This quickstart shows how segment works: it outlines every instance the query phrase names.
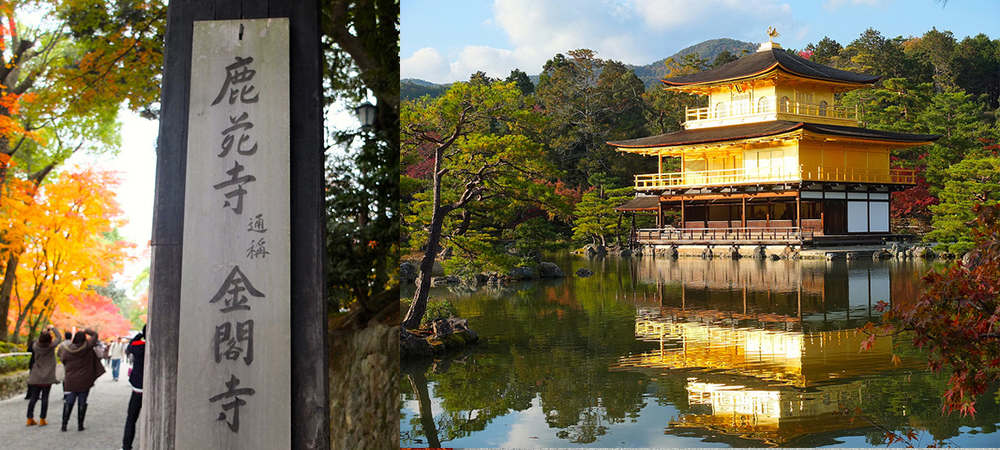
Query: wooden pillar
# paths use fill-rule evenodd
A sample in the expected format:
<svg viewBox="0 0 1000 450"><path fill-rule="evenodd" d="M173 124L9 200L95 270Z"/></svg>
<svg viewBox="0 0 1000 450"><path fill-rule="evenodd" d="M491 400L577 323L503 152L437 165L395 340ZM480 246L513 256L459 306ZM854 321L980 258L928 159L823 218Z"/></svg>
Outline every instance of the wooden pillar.
<svg viewBox="0 0 1000 450"><path fill-rule="evenodd" d="M681 224L680 228L686 228L685 206L683 199L680 200L681 210Z"/></svg>
<svg viewBox="0 0 1000 450"><path fill-rule="evenodd" d="M745 195L741 198L742 211L741 212L741 225L742 229L747 227L746 214L746 209L747 199Z"/></svg>
<svg viewBox="0 0 1000 450"><path fill-rule="evenodd" d="M796 222L795 226L797 226L801 229L802 225L801 220L801 191L796 193Z"/></svg>
<svg viewBox="0 0 1000 450"><path fill-rule="evenodd" d="M188 0L171 2L168 8L163 79L161 95L161 116L158 140L149 297L148 351L145 363L144 396L144 430L138 447L149 450L174 449L176 434L185 432L175 427L178 416L189 412L177 410L177 390L186 388L177 384L184 218L193 30L195 21L289 18L289 118L290 217L290 282L291 327L290 344L291 366L288 370L291 384L291 449L329 449L328 357L324 271L324 168L322 74L318 3L314 0Z"/></svg>

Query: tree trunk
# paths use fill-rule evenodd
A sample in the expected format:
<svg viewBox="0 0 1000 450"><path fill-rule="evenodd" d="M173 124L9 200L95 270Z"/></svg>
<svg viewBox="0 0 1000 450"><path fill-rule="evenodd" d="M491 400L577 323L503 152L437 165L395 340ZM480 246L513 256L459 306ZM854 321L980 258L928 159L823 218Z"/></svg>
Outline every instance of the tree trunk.
<svg viewBox="0 0 1000 450"><path fill-rule="evenodd" d="M410 308L401 324L404 329L417 329L425 313L430 289L433 266L436 255L436 250L440 242L445 215L451 210L441 207L441 179L443 175L441 168L444 147L439 147L436 151L434 166L432 216L426 248L420 266L420 270L416 282L416 290Z"/></svg>
<svg viewBox="0 0 1000 450"><path fill-rule="evenodd" d="M407 374L407 377L415 394L417 395L420 414L420 420L424 433L426 439L430 448L440 448L440 441L434 420L432 409L432 403L427 386L427 381L425 376L422 372L417 374Z"/></svg>
<svg viewBox="0 0 1000 450"><path fill-rule="evenodd" d="M7 262L2 284L0 284L0 341L5 341L9 339L8 332L8 314L12 290L19 257L15 254L11 254Z"/></svg>
<svg viewBox="0 0 1000 450"><path fill-rule="evenodd" d="M18 333L25 320L30 313L32 307L40 295L42 290L41 284L37 284L31 298L19 314L11 337L13 342L19 342L18 337ZM48 303L43 306L43 312L45 307Z"/></svg>

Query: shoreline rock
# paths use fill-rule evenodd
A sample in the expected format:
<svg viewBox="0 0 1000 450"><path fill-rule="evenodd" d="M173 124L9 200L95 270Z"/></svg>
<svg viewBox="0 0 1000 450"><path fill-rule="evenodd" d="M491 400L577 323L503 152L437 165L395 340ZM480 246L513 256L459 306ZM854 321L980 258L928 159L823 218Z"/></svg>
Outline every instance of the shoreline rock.
<svg viewBox="0 0 1000 450"><path fill-rule="evenodd" d="M437 356L452 351L459 350L481 340L476 332L468 328L467 319L450 318L448 319L436 319L429 325L422 325L418 330L407 330L400 328L400 359L423 358Z"/></svg>

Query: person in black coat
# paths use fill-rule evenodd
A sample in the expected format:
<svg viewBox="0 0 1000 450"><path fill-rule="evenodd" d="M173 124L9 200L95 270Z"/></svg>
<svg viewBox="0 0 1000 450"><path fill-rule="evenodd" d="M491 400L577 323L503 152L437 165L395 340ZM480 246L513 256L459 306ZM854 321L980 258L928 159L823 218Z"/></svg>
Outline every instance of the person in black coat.
<svg viewBox="0 0 1000 450"><path fill-rule="evenodd" d="M35 360L35 355L33 349L34 344L36 340L30 340L27 345L27 352L31 353L29 360L29 371L34 364ZM26 400L30 400L32 393L32 389L29 384L25 399Z"/></svg>
<svg viewBox="0 0 1000 450"><path fill-rule="evenodd" d="M132 361L132 368L128 378L133 390L128 407L128 413L123 438L122 450L131 450L136 430L136 424L142 405L142 392L143 384L146 326L144 326L141 333L137 334L130 342L125 351Z"/></svg>

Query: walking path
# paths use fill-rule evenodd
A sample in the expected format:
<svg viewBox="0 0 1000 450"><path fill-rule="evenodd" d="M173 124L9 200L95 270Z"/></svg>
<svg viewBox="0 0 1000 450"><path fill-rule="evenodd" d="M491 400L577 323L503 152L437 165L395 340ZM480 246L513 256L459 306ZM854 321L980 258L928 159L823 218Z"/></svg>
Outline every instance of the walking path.
<svg viewBox="0 0 1000 450"><path fill-rule="evenodd" d="M77 407L75 406L66 432L60 431L63 402L62 384L51 386L47 418L48 426L26 426L27 401L23 394L10 399L0 401L0 450L45 450L56 449L93 450L120 450L131 391L127 378L128 366L123 361L118 382L113 381L110 367L96 382L89 395L84 431L77 431ZM35 420L39 420L40 402L35 406ZM139 437L138 431L134 447L138 449ZM137 425L141 426L143 420L141 414Z"/></svg>

